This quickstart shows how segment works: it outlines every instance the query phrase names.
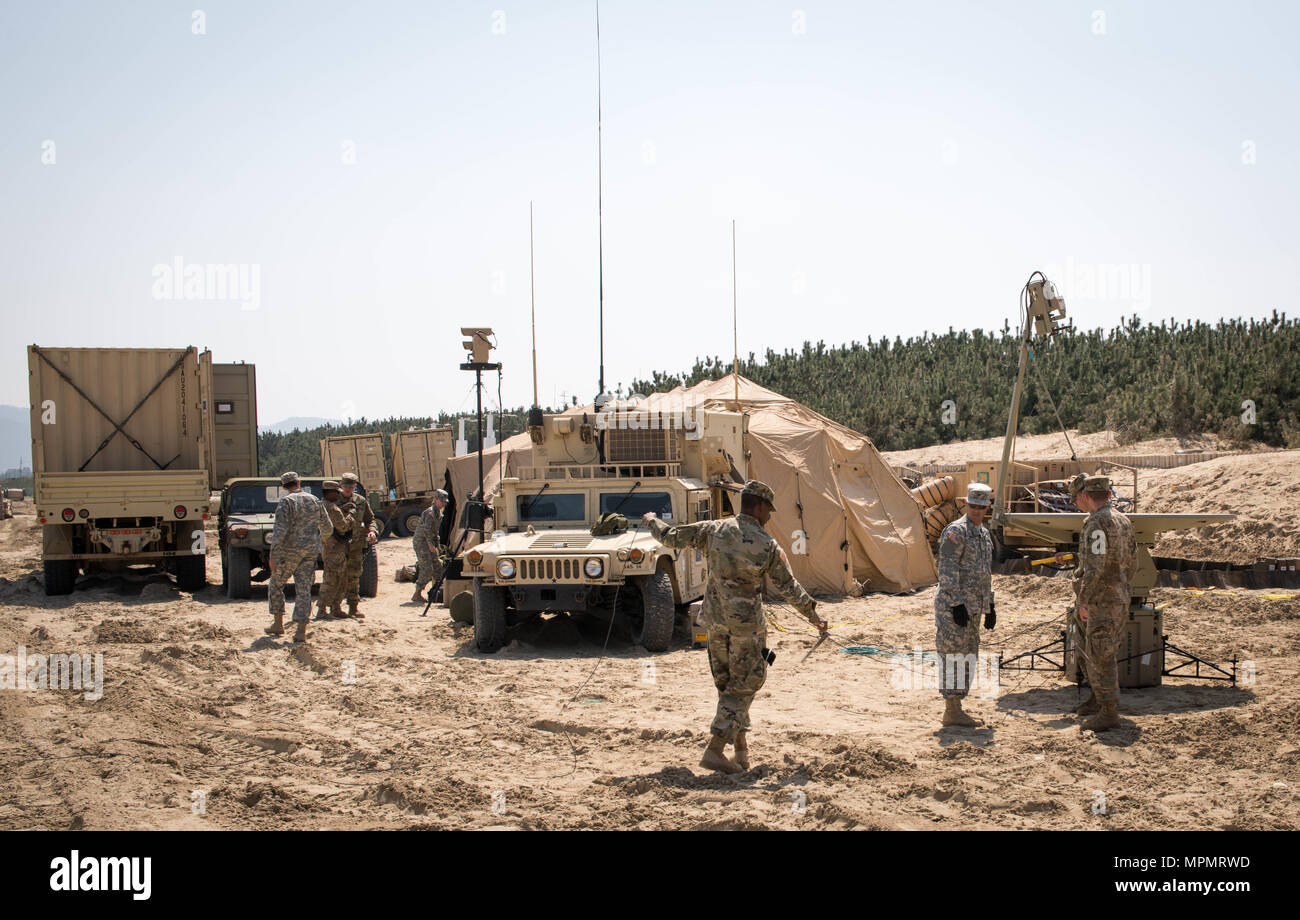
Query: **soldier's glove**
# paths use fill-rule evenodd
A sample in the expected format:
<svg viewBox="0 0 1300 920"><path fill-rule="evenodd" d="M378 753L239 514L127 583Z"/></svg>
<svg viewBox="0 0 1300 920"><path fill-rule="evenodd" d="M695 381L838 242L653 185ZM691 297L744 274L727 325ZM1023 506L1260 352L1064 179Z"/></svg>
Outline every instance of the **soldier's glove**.
<svg viewBox="0 0 1300 920"><path fill-rule="evenodd" d="M984 616L984 627L986 630L990 630L994 629L996 622L996 614L991 604L989 612Z"/></svg>
<svg viewBox="0 0 1300 920"><path fill-rule="evenodd" d="M969 622L969 618L967 609L965 604L956 605L951 608L951 612L955 623L960 627L965 627Z"/></svg>

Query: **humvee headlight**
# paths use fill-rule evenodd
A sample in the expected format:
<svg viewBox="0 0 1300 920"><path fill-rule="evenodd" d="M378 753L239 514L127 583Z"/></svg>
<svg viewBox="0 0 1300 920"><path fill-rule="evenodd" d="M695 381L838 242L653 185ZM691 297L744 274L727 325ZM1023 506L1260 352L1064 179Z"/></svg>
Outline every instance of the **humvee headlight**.
<svg viewBox="0 0 1300 920"><path fill-rule="evenodd" d="M643 559L645 555L644 551L639 548L635 548L630 551L628 559L635 564L639 564Z"/></svg>
<svg viewBox="0 0 1300 920"><path fill-rule="evenodd" d="M594 557L586 560L584 570L588 578L597 578L601 576L603 572L603 560Z"/></svg>
<svg viewBox="0 0 1300 920"><path fill-rule="evenodd" d="M509 559L502 559L498 561L496 568L497 574L501 577L507 579L514 577L516 570L514 562Z"/></svg>
<svg viewBox="0 0 1300 920"><path fill-rule="evenodd" d="M479 549L474 549L469 552L466 557L466 560L470 566L475 567L480 566L483 560L483 554Z"/></svg>

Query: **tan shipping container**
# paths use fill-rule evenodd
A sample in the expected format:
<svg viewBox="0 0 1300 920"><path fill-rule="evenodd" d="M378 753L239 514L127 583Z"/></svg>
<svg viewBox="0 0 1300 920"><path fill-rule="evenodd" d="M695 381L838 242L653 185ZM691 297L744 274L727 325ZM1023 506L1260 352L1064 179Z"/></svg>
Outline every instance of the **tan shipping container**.
<svg viewBox="0 0 1300 920"><path fill-rule="evenodd" d="M33 345L28 348L33 470L38 482L41 473L207 470L207 447L204 432L199 353L194 349L43 348Z"/></svg>
<svg viewBox="0 0 1300 920"><path fill-rule="evenodd" d="M215 364L205 360L202 364L205 398L206 437L211 447L211 488L221 489L229 479L258 476L256 380L255 366L251 364Z"/></svg>
<svg viewBox="0 0 1300 920"><path fill-rule="evenodd" d="M453 431L451 427L409 430L393 433L390 437L390 446L393 463L394 487L398 498L423 495L444 487L446 464L453 454L454 446Z"/></svg>
<svg viewBox="0 0 1300 920"><path fill-rule="evenodd" d="M386 465L384 460L382 435L378 433L330 437L320 440L320 447L323 475L336 479L347 472L356 473L367 493L377 491L386 496L388 491Z"/></svg>

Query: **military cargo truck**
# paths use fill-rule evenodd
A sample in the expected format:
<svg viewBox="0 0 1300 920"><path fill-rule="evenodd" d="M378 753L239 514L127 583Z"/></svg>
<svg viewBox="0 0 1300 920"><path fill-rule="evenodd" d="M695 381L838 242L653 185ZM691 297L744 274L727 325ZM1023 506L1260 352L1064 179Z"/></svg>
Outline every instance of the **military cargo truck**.
<svg viewBox="0 0 1300 920"><path fill-rule="evenodd" d="M256 454L214 460L213 443L219 437L255 445L256 427L252 364L230 374L197 349L44 348L34 345L28 348L35 509L41 526L46 595L70 594L80 573L104 573L142 564L158 567L174 575L180 588L194 591L206 584L204 523L211 512L211 493L218 484L218 469L227 474L256 474ZM232 381L238 381L237 393L226 392Z"/></svg>
<svg viewBox="0 0 1300 920"><path fill-rule="evenodd" d="M273 531L276 507L283 491L278 477L261 478L236 478L228 481L222 491L217 529L223 571L222 586L231 599L244 599L251 596L251 584L269 579L269 541ZM376 597L378 582L377 557L375 546L367 546L364 552L359 593L364 597ZM322 499L324 477L302 477L302 489ZM318 555L315 568L323 568L323 562ZM367 494L361 486L361 495Z"/></svg>
<svg viewBox="0 0 1300 920"><path fill-rule="evenodd" d="M446 487L446 466L453 453L453 433L451 427L404 430L390 435L390 450L393 472L393 486L389 485L388 469L383 450L383 435L378 433L329 437L319 441L323 474L335 479L347 472L356 473L362 484L368 486L371 506L382 525L381 535L386 536L391 532L403 537L412 537L421 512L430 504L434 490Z"/></svg>
<svg viewBox="0 0 1300 920"><path fill-rule="evenodd" d="M463 555L459 575L473 580L475 637L478 649L492 653L506 643L511 626L544 613L579 612L622 622L634 642L653 652L669 648L676 619L705 592L706 564L701 551L669 549L653 537L640 518L651 510L667 523L695 522L735 513L727 487L742 480L736 464L745 464L746 416L739 412L701 411L664 427L648 428L653 421L628 411L602 412L590 423L572 414L548 415L534 438L533 466L521 468L517 477L505 478L493 500L495 534ZM595 524L606 514L623 515L629 524L625 532L607 533Z"/></svg>

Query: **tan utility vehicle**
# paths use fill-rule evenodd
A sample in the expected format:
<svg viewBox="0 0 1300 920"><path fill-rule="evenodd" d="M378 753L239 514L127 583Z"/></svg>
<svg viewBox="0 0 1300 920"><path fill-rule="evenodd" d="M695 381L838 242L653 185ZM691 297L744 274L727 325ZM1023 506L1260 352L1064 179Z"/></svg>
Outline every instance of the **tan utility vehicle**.
<svg viewBox="0 0 1300 920"><path fill-rule="evenodd" d="M492 653L505 644L510 627L543 613L582 612L624 623L634 641L650 651L665 651L671 643L676 617L703 595L706 577L705 556L698 551L669 549L653 537L640 519L649 510L668 523L695 522L733 513L724 485L739 478L734 464L744 462L745 415L704 410L668 427L643 428L632 410L602 413L589 423L576 414L548 415L534 433L534 465L503 481L494 501L494 536L464 554L461 576L473 580L475 637L478 649ZM630 526L624 532L593 535L593 526L606 514L623 515Z"/></svg>
<svg viewBox="0 0 1300 920"><path fill-rule="evenodd" d="M270 574L267 566L277 504L283 492L278 478L242 478L229 480L222 492L218 528L223 575L222 587L233 600L251 597L251 582L266 581ZM374 546L367 546L363 554L360 593L363 597L376 597L378 582L377 557ZM301 479L303 489L322 499L325 477L305 477ZM323 561L318 557L316 567L323 568ZM359 486L360 494L365 495L364 488Z"/></svg>
<svg viewBox="0 0 1300 920"><path fill-rule="evenodd" d="M256 474L256 425L253 365L213 365L210 352L184 349L43 348L33 345L28 350L35 507L41 531L46 595L71 594L79 573L112 572L143 563L172 572L182 590L198 590L207 582L205 521L211 512L211 493L226 476Z"/></svg>

